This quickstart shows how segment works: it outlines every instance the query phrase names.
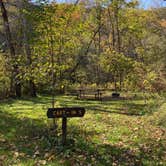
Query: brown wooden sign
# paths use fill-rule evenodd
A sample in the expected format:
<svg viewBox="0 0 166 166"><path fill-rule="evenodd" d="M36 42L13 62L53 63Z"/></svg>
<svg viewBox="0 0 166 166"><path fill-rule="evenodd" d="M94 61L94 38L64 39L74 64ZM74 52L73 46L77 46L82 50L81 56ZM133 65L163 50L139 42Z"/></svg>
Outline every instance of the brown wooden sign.
<svg viewBox="0 0 166 166"><path fill-rule="evenodd" d="M69 118L76 117L83 117L85 113L85 108L79 107L73 107L71 108L49 108L47 112L47 117L50 118L62 118L67 117L65 118L71 117Z"/></svg>
<svg viewBox="0 0 166 166"><path fill-rule="evenodd" d="M77 117L83 117L85 113L85 108L79 107L74 107L70 108L49 108L47 112L47 117L50 118L62 118L62 144L65 145L66 143L67 127L67 118L70 117L68 118Z"/></svg>

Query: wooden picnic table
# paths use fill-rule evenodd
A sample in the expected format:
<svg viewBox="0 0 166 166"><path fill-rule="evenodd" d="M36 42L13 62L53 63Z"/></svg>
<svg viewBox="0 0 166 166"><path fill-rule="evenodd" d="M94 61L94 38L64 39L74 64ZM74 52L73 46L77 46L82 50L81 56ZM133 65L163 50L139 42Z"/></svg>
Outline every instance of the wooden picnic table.
<svg viewBox="0 0 166 166"><path fill-rule="evenodd" d="M85 95L84 94L85 89L78 89L78 97L81 98Z"/></svg>
<svg viewBox="0 0 166 166"><path fill-rule="evenodd" d="M96 92L96 97L98 100L102 100L102 96L104 89L98 89L96 90L97 94Z"/></svg>
<svg viewBox="0 0 166 166"><path fill-rule="evenodd" d="M79 99L84 98L85 98L85 97L90 95L94 95L94 98L98 100L102 100L102 96L104 89L95 89L97 90L89 89L78 89L78 98L81 98Z"/></svg>

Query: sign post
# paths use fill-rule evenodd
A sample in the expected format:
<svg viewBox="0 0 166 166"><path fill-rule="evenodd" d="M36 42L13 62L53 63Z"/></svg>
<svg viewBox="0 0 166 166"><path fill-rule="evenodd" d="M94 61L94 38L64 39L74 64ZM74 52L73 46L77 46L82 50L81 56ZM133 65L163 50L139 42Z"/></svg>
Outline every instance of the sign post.
<svg viewBox="0 0 166 166"><path fill-rule="evenodd" d="M67 128L67 119L65 116L62 120L62 143L64 146L66 142Z"/></svg>
<svg viewBox="0 0 166 166"><path fill-rule="evenodd" d="M47 112L47 117L50 118L62 118L62 144L65 145L66 143L67 127L67 118L79 117L83 117L85 113L85 108L81 107L74 107L70 108L49 108Z"/></svg>

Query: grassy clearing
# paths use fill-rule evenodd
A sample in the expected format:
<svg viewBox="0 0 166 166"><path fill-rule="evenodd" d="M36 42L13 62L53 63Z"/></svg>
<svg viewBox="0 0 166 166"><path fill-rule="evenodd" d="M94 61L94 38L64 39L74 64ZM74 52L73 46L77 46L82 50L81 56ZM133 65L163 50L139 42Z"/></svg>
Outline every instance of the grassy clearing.
<svg viewBox="0 0 166 166"><path fill-rule="evenodd" d="M61 165L95 165L99 166L122 165L166 165L166 156L165 152L166 148L165 123L165 117L166 103L164 98L157 96L148 97L147 104L144 103L144 99L141 95L137 95L133 100L116 100L100 102L101 101L77 100L71 96L59 96L56 98L57 102L57 107L64 106L72 107L73 106L82 106L86 108L86 115L82 118L72 118L68 120L68 146L62 147L60 143L61 139L61 120L58 120L59 127L57 132L55 135L55 131L50 129L52 121L47 119L46 114L47 108L50 107L51 97L47 96L40 96L37 98L24 98L20 100L7 100L0 103L0 162L3 165L24 165L28 166L35 165L48 165L52 166Z"/></svg>

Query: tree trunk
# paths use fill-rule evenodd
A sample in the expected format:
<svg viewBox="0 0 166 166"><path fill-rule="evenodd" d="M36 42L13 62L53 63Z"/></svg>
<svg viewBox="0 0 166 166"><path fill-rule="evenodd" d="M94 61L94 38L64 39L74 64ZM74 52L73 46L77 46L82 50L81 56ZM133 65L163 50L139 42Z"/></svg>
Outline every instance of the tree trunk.
<svg viewBox="0 0 166 166"><path fill-rule="evenodd" d="M98 59L100 57L101 51L101 27L102 23L101 22L102 10L100 4L98 4L97 9L97 14L98 28ZM101 72L99 64L97 64L97 85L100 85L100 82Z"/></svg>
<svg viewBox="0 0 166 166"><path fill-rule="evenodd" d="M32 97L36 97L37 96L36 92L36 88L35 84L33 80L31 80L29 81L30 95Z"/></svg>
<svg viewBox="0 0 166 166"><path fill-rule="evenodd" d="M116 78L114 78L114 84L115 92L117 92L117 85Z"/></svg>
<svg viewBox="0 0 166 166"><path fill-rule="evenodd" d="M28 38L28 34L27 29L31 28L27 26L27 21L26 19L22 14L21 12L21 17L23 25L23 29L24 43L25 50L27 58L27 62L29 69L29 70L31 77L30 75L29 86L29 94L31 97L35 97L37 96L36 91L36 87L34 81L33 75L31 71L31 68L30 67L32 63L31 52L31 51Z"/></svg>
<svg viewBox="0 0 166 166"><path fill-rule="evenodd" d="M108 6L108 13L111 26L111 30L112 40L112 47L114 51L115 47L115 41L116 43L115 34L115 28L114 23L112 19L111 12Z"/></svg>
<svg viewBox="0 0 166 166"><path fill-rule="evenodd" d="M15 59L16 57L15 50L12 42L12 38L10 29L8 17L6 7L5 9L4 2L1 0L0 0L0 4L2 16L4 23L4 27L6 35L7 43L8 41L8 46L10 50L10 54L12 59ZM21 97L21 86L20 79L18 77L19 72L19 68L17 64L12 64L13 66L13 68L11 76L11 83L15 84L13 85L15 86L11 85L10 94L10 95L14 96L13 95L17 97Z"/></svg>
<svg viewBox="0 0 166 166"><path fill-rule="evenodd" d="M15 87L16 97L19 97L20 99L21 95L21 84L19 83L15 83Z"/></svg>
<svg viewBox="0 0 166 166"><path fill-rule="evenodd" d="M121 43L120 34L119 23L119 19L118 15L119 11L118 6L115 12L115 19L116 25L117 39L117 49L120 54L121 48Z"/></svg>
<svg viewBox="0 0 166 166"><path fill-rule="evenodd" d="M121 91L122 90L123 78L123 73L124 72L120 71L119 78L120 90Z"/></svg>

